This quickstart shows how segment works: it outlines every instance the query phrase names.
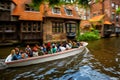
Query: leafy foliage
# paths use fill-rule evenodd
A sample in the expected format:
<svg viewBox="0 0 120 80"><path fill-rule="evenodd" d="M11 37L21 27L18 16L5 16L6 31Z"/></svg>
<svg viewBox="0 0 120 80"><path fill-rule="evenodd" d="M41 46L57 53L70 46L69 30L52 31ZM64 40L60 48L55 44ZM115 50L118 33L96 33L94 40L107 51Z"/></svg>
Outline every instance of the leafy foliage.
<svg viewBox="0 0 120 80"><path fill-rule="evenodd" d="M118 14L120 13L120 6L116 11L117 15Z"/></svg>
<svg viewBox="0 0 120 80"><path fill-rule="evenodd" d="M100 38L98 30L95 30L91 32L87 32L78 36L77 39L77 41L88 41L101 39Z"/></svg>
<svg viewBox="0 0 120 80"><path fill-rule="evenodd" d="M84 6L85 7L89 6L89 4L90 0L78 0L78 4Z"/></svg>
<svg viewBox="0 0 120 80"><path fill-rule="evenodd" d="M42 3L43 2L49 2L50 5L57 5L62 3L63 4L75 4L73 3L77 4L76 3L84 5L88 4L90 0L32 0L32 2L36 5L38 5Z"/></svg>

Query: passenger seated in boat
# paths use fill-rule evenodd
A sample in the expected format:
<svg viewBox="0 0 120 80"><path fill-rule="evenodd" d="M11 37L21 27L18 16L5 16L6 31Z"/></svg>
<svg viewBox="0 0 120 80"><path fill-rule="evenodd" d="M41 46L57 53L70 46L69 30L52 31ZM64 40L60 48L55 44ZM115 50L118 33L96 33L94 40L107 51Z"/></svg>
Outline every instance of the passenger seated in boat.
<svg viewBox="0 0 120 80"><path fill-rule="evenodd" d="M33 50L33 56L39 56L38 53L40 53L41 48L39 48L41 47L37 45L39 44L35 44L35 45L32 50Z"/></svg>
<svg viewBox="0 0 120 80"><path fill-rule="evenodd" d="M57 43L54 43L56 49L57 51Z"/></svg>
<svg viewBox="0 0 120 80"><path fill-rule="evenodd" d="M59 47L61 51L63 51L67 49L63 46L63 43L62 45L61 43Z"/></svg>
<svg viewBox="0 0 120 80"><path fill-rule="evenodd" d="M52 53L56 53L57 52L57 48L56 50L55 45L52 45Z"/></svg>
<svg viewBox="0 0 120 80"><path fill-rule="evenodd" d="M51 45L48 49L47 53L50 54L52 54L52 47Z"/></svg>
<svg viewBox="0 0 120 80"><path fill-rule="evenodd" d="M28 56L29 57L33 57L33 52L29 45L27 45L25 49L25 51Z"/></svg>
<svg viewBox="0 0 120 80"><path fill-rule="evenodd" d="M18 47L16 47L15 50L15 56L18 58L16 59L21 59L21 55L20 51Z"/></svg>
<svg viewBox="0 0 120 80"><path fill-rule="evenodd" d="M57 48L57 52L60 52L61 51L60 47L60 43L58 43L56 44Z"/></svg>
<svg viewBox="0 0 120 80"><path fill-rule="evenodd" d="M83 44L82 42L77 42L77 46L79 47L84 45Z"/></svg>
<svg viewBox="0 0 120 80"><path fill-rule="evenodd" d="M21 59L29 58L28 57L28 56L23 50L21 53Z"/></svg>
<svg viewBox="0 0 120 80"><path fill-rule="evenodd" d="M41 46L41 50L42 54L47 54L47 51L46 44L44 44Z"/></svg>
<svg viewBox="0 0 120 80"><path fill-rule="evenodd" d="M33 57L33 52L31 51L25 50L25 52L28 56L29 57Z"/></svg>
<svg viewBox="0 0 120 80"><path fill-rule="evenodd" d="M69 41L68 44L70 47L71 49L72 47L72 41Z"/></svg>
<svg viewBox="0 0 120 80"><path fill-rule="evenodd" d="M74 40L72 47L73 48L78 48L78 46L76 42Z"/></svg>
<svg viewBox="0 0 120 80"><path fill-rule="evenodd" d="M73 48L72 47L71 48L67 42L66 44L66 50Z"/></svg>
<svg viewBox="0 0 120 80"><path fill-rule="evenodd" d="M33 51L32 50L28 44L25 49L25 50L29 51Z"/></svg>
<svg viewBox="0 0 120 80"><path fill-rule="evenodd" d="M48 54L51 53L51 43L49 41L46 46L46 47Z"/></svg>
<svg viewBox="0 0 120 80"><path fill-rule="evenodd" d="M15 51L16 50L12 49L10 55L8 55L8 56L5 60L5 62L11 62L12 61L14 56L15 56ZM17 61L17 56L16 59Z"/></svg>
<svg viewBox="0 0 120 80"><path fill-rule="evenodd" d="M35 44L35 45L32 50L33 52L33 56L35 56L33 57L38 56L38 47L39 49L38 44Z"/></svg>
<svg viewBox="0 0 120 80"><path fill-rule="evenodd" d="M80 46L83 46L83 44L84 43L80 42Z"/></svg>

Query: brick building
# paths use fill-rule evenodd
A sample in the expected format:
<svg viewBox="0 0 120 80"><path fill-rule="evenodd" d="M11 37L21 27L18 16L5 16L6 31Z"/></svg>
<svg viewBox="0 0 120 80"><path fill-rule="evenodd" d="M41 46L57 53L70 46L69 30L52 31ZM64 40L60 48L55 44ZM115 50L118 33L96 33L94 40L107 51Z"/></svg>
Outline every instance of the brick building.
<svg viewBox="0 0 120 80"><path fill-rule="evenodd" d="M66 40L72 38L72 39L75 38L77 32L79 28L78 27L78 26L80 22L80 18L76 11L75 12L75 8L74 7L70 5L69 7L69 5L65 6L65 5L60 6L50 7L49 5L45 4L44 8L45 6L44 20L42 21L44 21L43 25L43 29L44 33L43 31L44 36L43 37L44 41L57 41Z"/></svg>
<svg viewBox="0 0 120 80"><path fill-rule="evenodd" d="M64 41L71 38L74 39L79 28L78 29L79 22L80 24L80 19L78 15L73 6L68 6L70 5L64 6L65 5L59 6L51 7L47 4L44 4L40 5L38 9L30 5L32 0L21 0L23 1L17 0L4 0L0 1L0 35L1 41L7 40L11 40L28 41L33 41L33 42L37 41L43 43L41 42L55 41L59 41L63 40ZM6 9L7 8L9 9Z"/></svg>
<svg viewBox="0 0 120 80"><path fill-rule="evenodd" d="M106 32L109 30L112 30L110 31L114 34L116 31L117 29L119 32L120 22L120 14L116 14L116 8L117 10L119 6L120 8L120 0L101 0L101 2L96 3L95 0L92 0L91 5L90 3L91 14L91 18L94 17L102 15L104 15L104 17L102 19L102 24L100 25L95 26L98 28L99 27L101 32L103 33L102 36L106 36L104 35L108 33Z"/></svg>

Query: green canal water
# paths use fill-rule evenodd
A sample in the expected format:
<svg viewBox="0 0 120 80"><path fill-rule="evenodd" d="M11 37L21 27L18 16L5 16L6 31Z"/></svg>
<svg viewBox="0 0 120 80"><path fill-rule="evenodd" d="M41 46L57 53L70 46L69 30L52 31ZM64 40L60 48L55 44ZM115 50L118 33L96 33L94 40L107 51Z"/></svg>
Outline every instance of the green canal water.
<svg viewBox="0 0 120 80"><path fill-rule="evenodd" d="M10 68L2 70L0 70L0 80L120 80L120 38L115 37L111 38L102 39L95 41L91 41L87 42L90 44L87 47L89 51L88 53L87 50L82 53L84 53L83 55L79 55L72 57L71 57L64 59L53 61L45 63L34 65L27 66L23 67L14 68ZM9 53L12 48L15 48L13 47L4 47L0 48L0 59L5 58ZM22 48L24 48L23 46Z"/></svg>

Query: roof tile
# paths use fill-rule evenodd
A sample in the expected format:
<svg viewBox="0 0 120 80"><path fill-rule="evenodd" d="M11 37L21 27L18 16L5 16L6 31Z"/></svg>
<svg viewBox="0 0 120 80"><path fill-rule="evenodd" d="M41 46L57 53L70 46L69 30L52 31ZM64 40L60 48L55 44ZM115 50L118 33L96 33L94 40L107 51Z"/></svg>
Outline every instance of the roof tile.
<svg viewBox="0 0 120 80"><path fill-rule="evenodd" d="M74 19L79 19L80 21L80 18L76 11L75 10L73 6L64 6L64 5L60 7L60 11L61 13L60 14L56 14L52 12L52 7L50 7L47 5L45 5L45 10L46 8L45 12L46 10L46 15L44 16L51 17L61 18ZM72 15L67 15L67 13L66 13L64 8L66 7L68 9L72 10ZM59 8L59 7L58 6L58 8Z"/></svg>
<svg viewBox="0 0 120 80"><path fill-rule="evenodd" d="M30 3L31 3L31 0L21 0L23 1L18 0L14 0L12 1L16 3L16 6L13 11L12 15L15 16L19 16L19 20L34 20L41 21L43 16L42 14L43 12L43 5L40 6L40 11L36 12L37 11L25 11L24 6L25 8L25 4Z"/></svg>
<svg viewBox="0 0 120 80"><path fill-rule="evenodd" d="M43 17L43 16L48 17L62 18L71 19L80 20L80 18L78 14L72 5L63 6L65 5L63 5L59 7L60 9L61 14L56 14L52 12L52 7L51 7L47 4L43 5L43 4L39 7L40 9L41 10L37 12L33 11L25 11L24 6L25 8L25 4L29 3L27 4L31 3L32 0L21 0L23 1L19 0L13 0L13 1L16 5L14 9L13 8L13 12L12 15L15 16L19 16L19 20L33 20L42 21ZM72 10L72 15L68 16L70 15L67 15L64 8L66 8Z"/></svg>

